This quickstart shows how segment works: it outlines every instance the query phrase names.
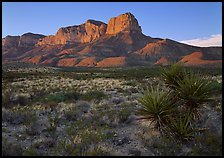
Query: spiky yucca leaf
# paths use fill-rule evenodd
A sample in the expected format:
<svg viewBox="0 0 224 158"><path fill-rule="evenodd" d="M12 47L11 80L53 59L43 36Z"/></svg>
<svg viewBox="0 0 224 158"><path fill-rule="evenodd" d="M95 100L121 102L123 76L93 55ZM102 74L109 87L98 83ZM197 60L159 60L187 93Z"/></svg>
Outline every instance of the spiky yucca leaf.
<svg viewBox="0 0 224 158"><path fill-rule="evenodd" d="M183 80L179 80L177 83L176 90L175 92L179 98L183 101L184 106L192 111L195 115L195 116L199 116L198 109L202 104L210 100L212 90L212 86L210 81L205 78L202 74L199 74L197 75L191 72L188 75L184 76Z"/></svg>
<svg viewBox="0 0 224 158"><path fill-rule="evenodd" d="M168 120L168 117L172 114L175 109L176 105L173 99L173 93L169 92L159 89L159 86L158 86L154 88L151 86L144 94L142 98L139 99L139 101L141 105L141 109L139 109L138 113L143 116L143 119L148 119L155 123L157 129L158 128L161 132L162 128L163 127L164 127Z"/></svg>
<svg viewBox="0 0 224 158"><path fill-rule="evenodd" d="M175 89L177 85L178 87L177 81L182 80L185 74L186 73L184 69L180 64L177 63L173 64L168 68L163 68L160 70L161 76L161 77L170 88Z"/></svg>
<svg viewBox="0 0 224 158"><path fill-rule="evenodd" d="M168 125L169 127L169 131L171 136L172 136L177 140L182 141L182 142L191 140L194 136L195 135L195 131L192 124L192 114L191 112L187 112L183 114L179 114L179 115L175 117L171 117L169 118L170 124Z"/></svg>

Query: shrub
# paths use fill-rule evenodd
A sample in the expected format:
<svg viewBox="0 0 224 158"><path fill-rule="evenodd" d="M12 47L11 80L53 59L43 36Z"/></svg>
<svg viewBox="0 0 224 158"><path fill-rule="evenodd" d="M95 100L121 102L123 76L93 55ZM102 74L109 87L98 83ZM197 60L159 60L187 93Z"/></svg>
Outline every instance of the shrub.
<svg viewBox="0 0 224 158"><path fill-rule="evenodd" d="M102 100L102 99L107 97L107 96L104 92L96 90L92 90L94 91L89 91L82 95L81 98L82 99L87 101L91 101L94 100L98 101Z"/></svg>
<svg viewBox="0 0 224 158"><path fill-rule="evenodd" d="M32 147L29 148L23 151L22 155L25 156L41 156L38 152L36 148Z"/></svg>
<svg viewBox="0 0 224 158"><path fill-rule="evenodd" d="M61 92L57 92L59 93L48 94L44 99L44 101L49 102L53 101L58 103L61 102L65 101L65 94Z"/></svg>
<svg viewBox="0 0 224 158"><path fill-rule="evenodd" d="M182 103L188 111L189 109L194 115L194 119L195 117L199 118L200 114L199 114L198 110L202 104L208 101L210 101L211 93L212 91L211 82L207 80L202 76L204 75L196 75L192 73L189 73L189 75L186 75L183 79L183 80L177 82L176 90L175 92L178 96L179 99L183 101Z"/></svg>
<svg viewBox="0 0 224 158"><path fill-rule="evenodd" d="M29 101L27 97L25 96L19 95L14 103L14 104L18 104L22 106L23 106L27 105Z"/></svg>
<svg viewBox="0 0 224 158"><path fill-rule="evenodd" d="M49 102L53 101L59 103L59 102L63 102L71 100L78 100L79 98L79 93L71 91L66 93L64 92L58 92L51 94L46 95L44 99L44 101Z"/></svg>
<svg viewBox="0 0 224 158"><path fill-rule="evenodd" d="M176 83L184 78L185 74L186 73L184 69L181 65L176 63L176 64L171 65L169 68L161 68L160 72L161 76L162 79L164 80L168 87L175 89L176 86L178 86L178 83Z"/></svg>
<svg viewBox="0 0 224 158"><path fill-rule="evenodd" d="M78 107L72 107L64 113L65 118L70 121L76 121L82 114L81 108L80 110Z"/></svg>
<svg viewBox="0 0 224 158"><path fill-rule="evenodd" d="M148 119L155 123L161 134L165 134L170 135L174 138L182 142L190 140L194 137L196 131L193 125L195 124L195 118L199 119L200 117L199 109L204 102L210 101L210 97L212 92L212 85L210 81L206 79L204 75L200 73L195 74L192 70L188 71L178 64L174 64L167 68L161 70L161 75L165 82L167 86L167 91L158 88L158 85L156 89L152 88L146 91L143 96L139 101L142 106L138 113L143 116L143 119Z"/></svg>
<svg viewBox="0 0 224 158"><path fill-rule="evenodd" d="M175 109L176 105L173 99L172 100L173 96L171 92L167 92L163 90L160 90L158 85L155 89L151 85L151 89L147 90L143 96L143 97L139 99L139 101L142 107L139 111L138 113L143 116L142 119L148 119L155 123L157 129L162 130L162 127L166 124L168 119Z"/></svg>
<svg viewBox="0 0 224 158"><path fill-rule="evenodd" d="M178 140L182 141L180 142L190 141L193 137L194 139L195 132L196 132L193 127L192 122L192 117L191 113L187 113L181 114L180 112L179 116L174 117L170 117L169 120L170 120L170 124L168 124L169 128L167 129L171 132L167 134L169 134Z"/></svg>
<svg viewBox="0 0 224 158"><path fill-rule="evenodd" d="M212 81L211 83L211 87L213 92L222 92L222 83L220 83L217 81Z"/></svg>

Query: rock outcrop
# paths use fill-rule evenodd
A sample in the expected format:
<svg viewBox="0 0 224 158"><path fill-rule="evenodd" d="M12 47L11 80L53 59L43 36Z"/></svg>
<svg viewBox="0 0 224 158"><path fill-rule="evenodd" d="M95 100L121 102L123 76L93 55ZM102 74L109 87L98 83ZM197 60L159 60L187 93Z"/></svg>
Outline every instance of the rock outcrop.
<svg viewBox="0 0 224 158"><path fill-rule="evenodd" d="M126 62L126 57L109 57L111 58L106 58L97 63L97 67L118 67L125 66Z"/></svg>
<svg viewBox="0 0 224 158"><path fill-rule="evenodd" d="M18 45L20 47L26 47L35 46L36 43L37 45L38 40L44 38L45 36L40 34L26 33L27 34L23 34L20 38Z"/></svg>
<svg viewBox="0 0 224 158"><path fill-rule="evenodd" d="M21 36L6 36L6 37L2 39L2 47L6 48L17 47L19 43L20 37Z"/></svg>
<svg viewBox="0 0 224 158"><path fill-rule="evenodd" d="M126 14L122 14L116 17L110 19L108 25L107 29L106 34L114 34L118 33L122 31L135 31L140 32L142 31L141 28L138 23L137 19L130 13L124 13Z"/></svg>
<svg viewBox="0 0 224 158"><path fill-rule="evenodd" d="M110 19L108 25L102 22L93 20L88 20L83 24L60 28L55 35L47 36L29 33L27 33L21 36L7 36L2 39L2 63L13 61L21 61L35 63L39 65L67 67L110 67L133 66L141 66L153 64L158 65L165 65L169 63L180 61L185 63L185 65L195 65L208 63L211 64L221 65L222 53L222 47L198 47L185 44L169 39L153 38L143 34L136 18L130 13L126 13Z"/></svg>
<svg viewBox="0 0 224 158"><path fill-rule="evenodd" d="M6 36L6 37L2 39L2 46L6 48L19 47L26 47L35 46L36 43L37 45L38 40L45 37L44 35L38 34L28 33L26 33L21 36Z"/></svg>
<svg viewBox="0 0 224 158"><path fill-rule="evenodd" d="M91 20L87 20L84 24L67 27L61 28L58 30L55 36L48 36L40 40L37 45L43 45L47 44L51 45L60 44L70 44L83 43L87 43L95 40L99 38L103 35L105 34L107 25L104 23L99 21Z"/></svg>

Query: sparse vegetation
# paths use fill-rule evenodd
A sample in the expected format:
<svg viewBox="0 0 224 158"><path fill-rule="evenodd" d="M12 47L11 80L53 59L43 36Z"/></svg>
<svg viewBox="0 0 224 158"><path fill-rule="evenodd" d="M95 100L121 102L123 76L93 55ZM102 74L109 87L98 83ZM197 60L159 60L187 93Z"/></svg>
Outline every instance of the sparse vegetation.
<svg viewBox="0 0 224 158"><path fill-rule="evenodd" d="M62 68L56 69L44 67L38 68L15 68L4 69L2 80L2 125L3 151L2 155L43 156L73 156L83 155L87 156L126 155L221 155L221 136L214 132L216 129L205 131L198 130L206 124L215 123L211 127L219 127L219 122L205 120L207 119L217 119L221 118L221 96L222 78L220 69L210 69L196 68L201 71L192 70L196 76L200 71L207 73L204 79L211 80L212 98L212 102L196 106L198 110L203 117L203 120L193 120L189 118L190 123L186 117L187 99L179 96L191 91L184 86L187 80L185 77L177 83L186 90L171 88L161 79L158 67L107 68L103 69L91 68ZM141 115L146 118L156 119L163 122L157 124L163 124L161 130L164 136L160 138L159 131L155 130L158 135L153 134L152 124L146 127L137 110L144 106L142 105L145 104L144 110L141 110ZM207 105L217 112L218 117L213 113L209 116L200 109ZM200 89L196 95L207 99ZM145 89L145 98L138 100L142 95ZM197 79L193 77L187 79L193 82ZM184 68L187 73L191 68ZM11 148L12 143L16 145ZM148 85L152 86L147 90ZM200 100L203 104L205 100ZM137 136L141 134L141 138Z"/></svg>
<svg viewBox="0 0 224 158"><path fill-rule="evenodd" d="M140 116L141 115L145 117L142 117L156 123L156 127L162 134L166 133L166 136L174 138L182 142L188 141L193 139L195 135L196 131L195 127L194 127L196 119L200 119L200 115L199 110L205 102L209 101L211 97L212 88L211 87L211 82L202 75L204 74L196 74L191 71L192 70L188 71L178 64L174 64L167 68L161 70L161 75L167 86L167 90L165 91L157 87L155 91L153 87L151 90L146 91L142 98L138 101L141 103L142 107L139 111Z"/></svg>
<svg viewBox="0 0 224 158"><path fill-rule="evenodd" d="M90 101L94 100L98 101L102 100L102 99L107 97L104 93L104 92L96 90L93 90L89 91L83 94L81 97L82 100Z"/></svg>

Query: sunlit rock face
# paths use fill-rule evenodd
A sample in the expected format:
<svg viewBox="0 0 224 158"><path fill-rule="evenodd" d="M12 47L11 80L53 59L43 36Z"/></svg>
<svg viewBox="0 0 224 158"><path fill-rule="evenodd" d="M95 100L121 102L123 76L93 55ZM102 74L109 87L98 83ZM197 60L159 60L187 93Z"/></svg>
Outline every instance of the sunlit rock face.
<svg viewBox="0 0 224 158"><path fill-rule="evenodd" d="M43 45L47 44L51 45L60 44L66 44L83 43L87 43L95 40L99 38L103 35L105 34L107 26L105 23L99 21L91 20L87 20L84 24L67 27L61 28L58 30L55 36L47 36L47 37L40 40L37 45Z"/></svg>
<svg viewBox="0 0 224 158"><path fill-rule="evenodd" d="M106 34L114 34L118 33L122 31L135 31L140 32L142 31L141 28L138 23L137 19L130 13L124 13L126 14L122 14L116 17L110 19L107 27Z"/></svg>

